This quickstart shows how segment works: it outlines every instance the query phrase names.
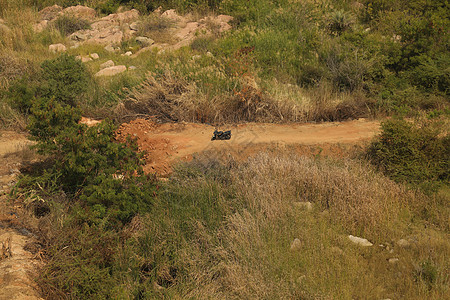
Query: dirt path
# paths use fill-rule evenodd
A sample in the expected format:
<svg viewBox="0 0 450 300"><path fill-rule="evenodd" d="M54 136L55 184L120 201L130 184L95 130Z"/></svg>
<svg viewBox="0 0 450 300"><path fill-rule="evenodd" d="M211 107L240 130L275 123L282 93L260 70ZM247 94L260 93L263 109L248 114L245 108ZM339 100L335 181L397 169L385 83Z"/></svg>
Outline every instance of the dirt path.
<svg viewBox="0 0 450 300"><path fill-rule="evenodd" d="M26 245L34 241L32 235L25 229L21 225L21 221L20 206L10 202L7 194L15 180L21 166L21 162L26 159L29 152L26 146L30 144L25 135L9 131L0 131L0 300L23 299L32 300L41 299L38 294L35 283L31 280L32 276L31 273L35 271L39 261L35 259L32 253L26 250Z"/></svg>
<svg viewBox="0 0 450 300"><path fill-rule="evenodd" d="M181 159L190 159L194 153L209 151L209 153L229 153L234 154L255 152L268 147L281 147L301 145L305 146L322 145L327 149L337 144L346 145L360 144L369 140L379 132L380 122L376 121L369 121L362 119L353 121L315 124L254 124L256 123L234 125L218 129L232 131L232 139L225 141L211 141L212 134L215 128L209 125L188 123L166 124L157 124L141 119L121 125L120 132L122 136L130 134L138 138L138 143L141 149L149 153L145 170L149 172L156 172L161 175L170 174L170 165L174 162Z"/></svg>

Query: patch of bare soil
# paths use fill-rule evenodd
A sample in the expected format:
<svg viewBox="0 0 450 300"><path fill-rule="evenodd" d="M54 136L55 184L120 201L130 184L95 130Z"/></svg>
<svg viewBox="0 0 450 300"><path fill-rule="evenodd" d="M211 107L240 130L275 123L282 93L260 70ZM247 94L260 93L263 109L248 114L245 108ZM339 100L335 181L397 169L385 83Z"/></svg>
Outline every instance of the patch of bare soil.
<svg viewBox="0 0 450 300"><path fill-rule="evenodd" d="M143 119L138 119L122 125L118 132L119 138L131 135L137 138L140 150L148 151L147 162L144 171L158 174L160 176L165 176L171 173L171 165L180 160L190 160L195 153L207 152L210 156L217 152L218 157L225 154L230 154L238 158L248 157L260 151L288 148L300 154L313 155L325 155L341 157L349 155L362 147L380 131L380 121L368 121L364 119L344 122L336 122L316 124L261 124L253 123L233 125L219 129L233 131L231 140L217 141L210 141L215 127L205 124L183 123L173 123L159 124Z"/></svg>
<svg viewBox="0 0 450 300"><path fill-rule="evenodd" d="M30 252L26 250L28 245L35 242L32 234L25 229L22 225L22 218L23 214L21 205L16 205L10 201L9 196L7 195L15 181L24 160L31 158L32 154L27 147L30 143L24 134L0 131L0 300L21 299L42 299L37 292L36 285L31 279L34 272L41 262Z"/></svg>

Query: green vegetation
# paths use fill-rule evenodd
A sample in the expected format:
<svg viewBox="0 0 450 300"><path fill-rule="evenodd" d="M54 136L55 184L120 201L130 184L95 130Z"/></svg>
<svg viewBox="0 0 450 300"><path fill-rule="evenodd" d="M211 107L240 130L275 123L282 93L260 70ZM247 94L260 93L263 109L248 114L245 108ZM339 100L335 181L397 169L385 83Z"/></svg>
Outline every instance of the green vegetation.
<svg viewBox="0 0 450 300"><path fill-rule="evenodd" d="M41 159L21 177L12 194L32 209L46 264L37 278L43 296L50 298L97 299L369 299L442 299L449 294L449 157L450 141L448 133L450 58L448 49L449 3L443 0L352 1L228 0L151 1L143 0L0 0L0 127L28 130ZM179 166L166 182L143 173L144 156L133 139L117 140L116 129L123 116L154 115L159 121L184 121L217 124L237 122L279 122L332 121L363 117L392 117L383 123L381 134L366 151L367 158L332 160L318 156L311 158L294 156L289 148L239 161L219 153L207 153ZM67 42L67 35L90 24L64 15L38 34L31 29L38 19L37 10L56 3L64 7L76 4L90 5L101 14L116 13L120 6L141 10L138 33L160 43L176 43L170 32L176 23L153 12L158 7L191 14L187 20L223 13L233 16L232 30L221 33L209 19L203 19L211 34L199 33L191 44L173 51L153 49L132 57L123 54L130 49L134 54L144 46L133 40L121 42L119 52L108 52L103 46L82 44L61 55L47 52L49 44ZM111 59L117 64L138 67L113 77L94 77L101 64ZM368 238L375 246L366 249L349 243L348 234ZM106 119L92 128L80 123L81 115ZM83 63L74 56L86 57L95 52L101 58ZM299 250L289 249L295 238L300 240ZM300 202L312 202L312 210L305 209ZM409 241L407 246L398 245L401 238Z"/></svg>
<svg viewBox="0 0 450 300"><path fill-rule="evenodd" d="M425 120L418 124L402 120L393 119L382 123L382 133L378 140L372 143L371 147L368 149L368 153L375 165L380 166L383 171L396 181L404 181L427 188L431 188L438 183L442 183L449 184L450 156L450 137L448 134L448 126L444 120L435 119Z"/></svg>

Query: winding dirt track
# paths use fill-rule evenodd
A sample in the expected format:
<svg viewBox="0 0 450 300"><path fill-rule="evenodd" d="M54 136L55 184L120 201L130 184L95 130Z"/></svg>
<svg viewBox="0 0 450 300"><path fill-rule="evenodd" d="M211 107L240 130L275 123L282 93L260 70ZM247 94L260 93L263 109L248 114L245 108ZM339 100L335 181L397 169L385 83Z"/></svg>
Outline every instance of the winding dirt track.
<svg viewBox="0 0 450 300"><path fill-rule="evenodd" d="M165 124L156 124L146 120L140 119L122 125L118 133L123 136L130 134L137 137L140 149L145 150L149 153L145 170L163 175L170 173L170 165L174 162L181 159L190 159L193 154L207 151L211 152L236 154L246 152L258 151L266 147L272 147L295 145L309 146L314 145L334 145L338 144L349 145L365 143L379 133L380 127L380 121L368 121L363 119L351 121L315 124L258 124L254 123L234 125L222 128L218 130L232 130L232 140L222 141L211 141L212 134L215 128L211 125L187 123Z"/></svg>

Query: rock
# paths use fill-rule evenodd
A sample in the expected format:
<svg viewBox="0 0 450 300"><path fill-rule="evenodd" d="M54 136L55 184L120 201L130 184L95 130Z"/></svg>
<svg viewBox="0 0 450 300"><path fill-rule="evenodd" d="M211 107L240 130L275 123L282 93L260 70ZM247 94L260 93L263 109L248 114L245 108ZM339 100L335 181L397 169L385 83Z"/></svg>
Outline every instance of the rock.
<svg viewBox="0 0 450 300"><path fill-rule="evenodd" d="M130 30L137 31L139 30L139 22L134 22L129 25Z"/></svg>
<svg viewBox="0 0 450 300"><path fill-rule="evenodd" d="M126 56L131 56L133 53L130 51L128 51L123 54Z"/></svg>
<svg viewBox="0 0 450 300"><path fill-rule="evenodd" d="M290 246L290 250L293 251L297 251L301 249L302 245L301 241L297 238L295 238L291 244Z"/></svg>
<svg viewBox="0 0 450 300"><path fill-rule="evenodd" d="M43 8L43 9L38 12L39 18L41 21L44 20L49 21L54 19L59 16L61 12L64 9L60 6L55 4L55 5Z"/></svg>
<svg viewBox="0 0 450 300"><path fill-rule="evenodd" d="M75 43L74 45L69 48L71 49L76 49L80 46L79 43Z"/></svg>
<svg viewBox="0 0 450 300"><path fill-rule="evenodd" d="M106 68L101 70L95 74L96 77L105 76L113 76L121 73L127 70L126 66L122 65L118 65L120 66L114 66Z"/></svg>
<svg viewBox="0 0 450 300"><path fill-rule="evenodd" d="M312 203L308 201L307 202L303 202L303 201L301 202L294 202L294 205L299 208L309 211L311 211L313 208Z"/></svg>
<svg viewBox="0 0 450 300"><path fill-rule="evenodd" d="M96 53L91 53L90 56L93 60L95 60L99 59L99 55Z"/></svg>
<svg viewBox="0 0 450 300"><path fill-rule="evenodd" d="M137 42L142 45L145 46L149 46L153 44L154 42L153 40L147 37L140 36L135 38L136 42Z"/></svg>
<svg viewBox="0 0 450 300"><path fill-rule="evenodd" d="M138 68L135 66L130 66L129 65L128 70L134 70Z"/></svg>
<svg viewBox="0 0 450 300"><path fill-rule="evenodd" d="M0 32L3 36L4 33L5 35L11 33L11 29L7 26L1 23L0 24Z"/></svg>
<svg viewBox="0 0 450 300"><path fill-rule="evenodd" d="M111 45L107 45L109 46L105 46L104 49L108 52L115 52L114 46L113 48Z"/></svg>
<svg viewBox="0 0 450 300"><path fill-rule="evenodd" d="M177 22L181 20L182 18L176 13L175 9L171 9L162 13L161 16L173 21Z"/></svg>
<svg viewBox="0 0 450 300"><path fill-rule="evenodd" d="M92 21L96 19L97 15L97 13L95 9L80 5L76 5L78 6L73 6L65 8L60 12L63 14L72 16L76 18L83 19L88 21Z"/></svg>
<svg viewBox="0 0 450 300"><path fill-rule="evenodd" d="M397 241L397 245L403 248L406 248L410 246L410 242L408 240L404 239L401 239Z"/></svg>
<svg viewBox="0 0 450 300"><path fill-rule="evenodd" d="M192 60L194 60L194 61L199 59L203 56L199 55L194 55L193 57L192 55Z"/></svg>
<svg viewBox="0 0 450 300"><path fill-rule="evenodd" d="M213 58L215 56L210 52L208 51L206 54L207 57Z"/></svg>
<svg viewBox="0 0 450 300"><path fill-rule="evenodd" d="M49 45L49 51L53 53L64 52L67 50L66 46L60 43L56 44Z"/></svg>
<svg viewBox="0 0 450 300"><path fill-rule="evenodd" d="M391 258L387 261L391 264L394 264L398 262L400 260L397 258Z"/></svg>
<svg viewBox="0 0 450 300"><path fill-rule="evenodd" d="M5 24L5 20L1 18L0 19L0 24Z"/></svg>
<svg viewBox="0 0 450 300"><path fill-rule="evenodd" d="M86 56L82 56L81 59L82 62L85 63L93 60L91 59L93 58Z"/></svg>
<svg viewBox="0 0 450 300"><path fill-rule="evenodd" d="M342 249L338 248L340 247L334 246L332 248L331 246L331 251L336 254L341 255L343 255L343 253Z"/></svg>
<svg viewBox="0 0 450 300"><path fill-rule="evenodd" d="M84 31L78 31L73 33L68 37L72 40L79 41L85 41L89 38L88 34L83 32Z"/></svg>
<svg viewBox="0 0 450 300"><path fill-rule="evenodd" d="M349 235L348 238L354 243L364 247L368 247L374 245L371 243L366 239L358 237L351 235Z"/></svg>
<svg viewBox="0 0 450 300"><path fill-rule="evenodd" d="M115 66L115 63L111 60L110 60L106 61L107 62L101 64L100 67L100 69L103 69Z"/></svg>

